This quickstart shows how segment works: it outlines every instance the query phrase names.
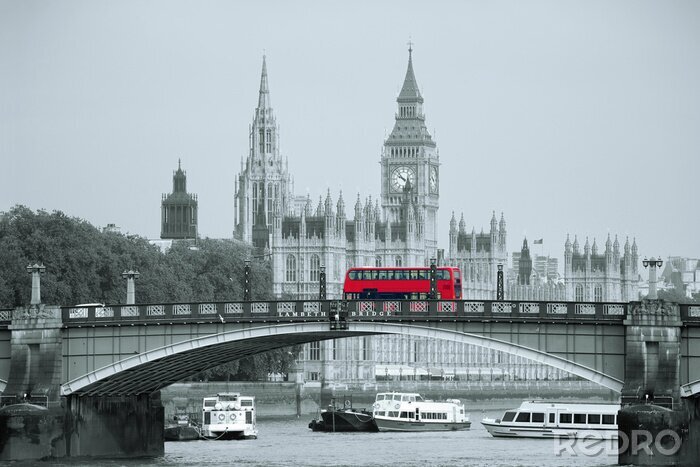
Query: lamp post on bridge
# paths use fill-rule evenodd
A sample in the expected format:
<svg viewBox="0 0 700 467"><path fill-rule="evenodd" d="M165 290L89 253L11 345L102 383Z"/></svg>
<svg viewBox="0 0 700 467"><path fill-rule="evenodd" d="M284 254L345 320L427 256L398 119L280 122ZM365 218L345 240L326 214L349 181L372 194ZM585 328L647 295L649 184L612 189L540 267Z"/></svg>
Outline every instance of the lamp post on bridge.
<svg viewBox="0 0 700 467"><path fill-rule="evenodd" d="M437 272L436 259L431 257L430 262L430 299L434 300L438 298L437 287Z"/></svg>
<svg viewBox="0 0 700 467"><path fill-rule="evenodd" d="M251 301L252 297L251 296L251 286L250 282L251 268L251 260L245 260L244 263L244 301Z"/></svg>
<svg viewBox="0 0 700 467"><path fill-rule="evenodd" d="M503 270L503 265L498 263L497 267L498 269L497 274L496 301L504 301L504 293Z"/></svg>
<svg viewBox="0 0 700 467"><path fill-rule="evenodd" d="M321 265L323 266L320 266L319 279L319 300L326 300L326 277L325 266Z"/></svg>
<svg viewBox="0 0 700 467"><path fill-rule="evenodd" d="M28 273L32 274L32 289L30 305L38 305L41 303L40 286L40 275L45 273L46 267L42 264L34 263L36 264L31 264L26 267Z"/></svg>
<svg viewBox="0 0 700 467"><path fill-rule="evenodd" d="M140 274L138 271L130 270L126 271L126 270L122 273L122 277L127 280L127 291L126 304L131 305L135 304L135 280L139 278Z"/></svg>
<svg viewBox="0 0 700 467"><path fill-rule="evenodd" d="M663 262L661 259L656 260L653 256L650 260L645 257L643 261L643 265L645 268L649 267L649 292L646 298L652 300L657 300L656 281L656 268L662 266Z"/></svg>

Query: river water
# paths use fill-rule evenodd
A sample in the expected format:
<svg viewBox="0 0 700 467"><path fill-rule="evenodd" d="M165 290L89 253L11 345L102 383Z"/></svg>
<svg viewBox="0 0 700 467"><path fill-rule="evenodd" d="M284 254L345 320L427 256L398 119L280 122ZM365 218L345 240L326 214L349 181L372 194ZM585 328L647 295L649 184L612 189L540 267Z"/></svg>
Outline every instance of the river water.
<svg viewBox="0 0 700 467"><path fill-rule="evenodd" d="M313 417L264 419L258 421L259 436L257 440L165 442L165 456L157 459L119 460L97 460L46 461L32 463L39 466L238 466L400 466L405 467L454 466L476 466L499 467L532 466L544 467L565 466L604 466L617 465L616 447L609 441L596 444L583 445L578 442L532 439L498 439L491 437L479 422L483 417L500 418L504 409L491 407L483 411L475 402L466 407L471 414L471 430L452 432L395 433L328 433L311 431L307 425ZM520 402L502 407L518 406Z"/></svg>

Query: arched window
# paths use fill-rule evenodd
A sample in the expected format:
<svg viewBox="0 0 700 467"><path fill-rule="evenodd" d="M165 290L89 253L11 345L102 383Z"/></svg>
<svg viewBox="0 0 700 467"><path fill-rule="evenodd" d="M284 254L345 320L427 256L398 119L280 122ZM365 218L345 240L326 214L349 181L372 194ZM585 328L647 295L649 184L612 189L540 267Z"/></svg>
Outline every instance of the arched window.
<svg viewBox="0 0 700 467"><path fill-rule="evenodd" d="M296 270L297 264L296 257L293 255L288 255L286 261L286 282L296 282L297 276Z"/></svg>
<svg viewBox="0 0 700 467"><path fill-rule="evenodd" d="M401 256L398 256L398 254L395 258L395 266L397 267L401 267L402 265L402 260Z"/></svg>
<svg viewBox="0 0 700 467"><path fill-rule="evenodd" d="M594 288L594 301L596 302L600 302L603 300L602 295L602 287L600 284L596 284Z"/></svg>
<svg viewBox="0 0 700 467"><path fill-rule="evenodd" d="M381 256L377 255L375 258L375 267L381 267L382 265L382 263Z"/></svg>
<svg viewBox="0 0 700 467"><path fill-rule="evenodd" d="M310 260L310 282L318 282L320 278L319 271L320 273L320 259L318 255L312 253Z"/></svg>
<svg viewBox="0 0 700 467"><path fill-rule="evenodd" d="M271 130L267 130L266 135L266 153L271 153L272 151L272 134Z"/></svg>
<svg viewBox="0 0 700 467"><path fill-rule="evenodd" d="M575 301L579 301L580 302L584 300L584 292L583 285L579 284L578 283L575 287Z"/></svg>

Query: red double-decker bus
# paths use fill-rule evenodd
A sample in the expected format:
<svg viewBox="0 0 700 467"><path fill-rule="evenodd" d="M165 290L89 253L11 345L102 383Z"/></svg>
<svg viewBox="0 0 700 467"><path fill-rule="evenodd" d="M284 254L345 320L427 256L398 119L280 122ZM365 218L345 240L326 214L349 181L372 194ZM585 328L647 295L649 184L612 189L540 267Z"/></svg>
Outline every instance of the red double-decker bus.
<svg viewBox="0 0 700 467"><path fill-rule="evenodd" d="M394 268L380 267L362 267L349 269L346 274L343 291L345 299L428 299L430 295L430 267L398 267ZM438 267L436 270L438 299L461 299L462 293L461 273L458 267Z"/></svg>

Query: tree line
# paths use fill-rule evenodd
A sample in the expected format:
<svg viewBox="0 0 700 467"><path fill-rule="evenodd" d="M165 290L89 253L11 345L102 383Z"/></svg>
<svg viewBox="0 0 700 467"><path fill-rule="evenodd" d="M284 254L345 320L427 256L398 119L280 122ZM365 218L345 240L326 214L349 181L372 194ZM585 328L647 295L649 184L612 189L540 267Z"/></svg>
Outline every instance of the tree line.
<svg viewBox="0 0 700 467"><path fill-rule="evenodd" d="M43 303L63 306L99 302L109 304L126 303L126 283L121 274L127 270L138 270L140 275L136 285L136 304L243 300L244 295L243 282L245 260L253 257L251 245L227 239L198 239L195 246L187 242L176 242L165 252L142 237L111 231L102 231L83 219L68 216L59 211L32 210L23 206L15 206L0 216L0 308L12 308L28 305L31 297L31 277L26 268L29 264L40 263L47 268L41 279L41 297ZM261 380L271 373L287 373L300 349L299 346L275 350L229 363L194 376L198 379L212 380L229 379ZM251 264L251 296L258 301L273 299L270 261L254 260Z"/></svg>

